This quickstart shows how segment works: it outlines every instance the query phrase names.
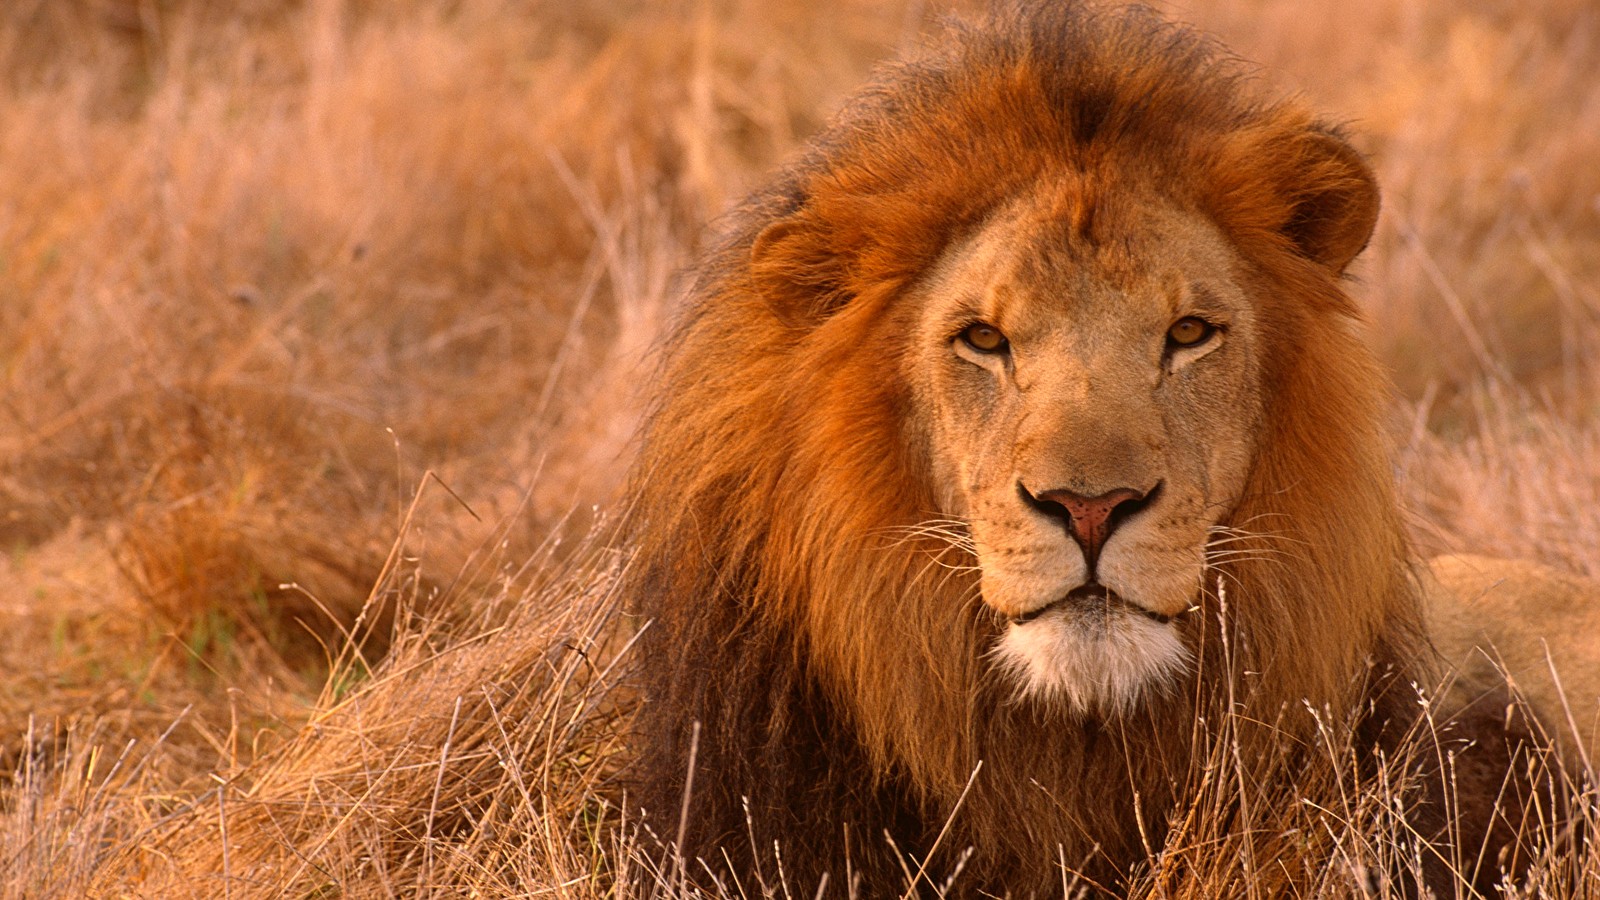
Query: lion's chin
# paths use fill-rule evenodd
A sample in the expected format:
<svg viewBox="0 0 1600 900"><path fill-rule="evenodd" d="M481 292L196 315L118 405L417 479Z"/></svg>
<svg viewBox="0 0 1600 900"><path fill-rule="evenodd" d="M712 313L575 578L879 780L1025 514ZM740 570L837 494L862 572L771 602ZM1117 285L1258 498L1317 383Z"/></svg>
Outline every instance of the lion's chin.
<svg viewBox="0 0 1600 900"><path fill-rule="evenodd" d="M1075 604L1060 604L1022 622L1012 622L993 652L999 666L1015 679L1023 694L1047 703L1063 705L1075 714L1111 717L1131 713L1154 694L1164 692L1189 668L1192 657L1173 625L1120 606L1079 607Z"/></svg>

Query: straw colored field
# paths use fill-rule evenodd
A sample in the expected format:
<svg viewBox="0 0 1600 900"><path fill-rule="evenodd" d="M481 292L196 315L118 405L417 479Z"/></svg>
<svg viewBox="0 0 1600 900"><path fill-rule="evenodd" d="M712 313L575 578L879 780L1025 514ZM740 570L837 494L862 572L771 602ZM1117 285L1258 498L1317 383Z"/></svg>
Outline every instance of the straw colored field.
<svg viewBox="0 0 1600 900"><path fill-rule="evenodd" d="M614 499L643 392L641 362L709 220L816 127L873 63L923 30L944 4L735 0L672 3L530 0L380 3L147 0L22 0L0 5L0 559L0 895L384 896L421 894L645 896L672 885L611 830L600 787L625 753L617 733L628 702L612 667L630 632L609 592L626 540L588 537ZM1353 127L1384 183L1386 210L1355 287L1399 388L1393 416L1419 547L1528 557L1600 577L1600 334L1600 21L1588 0L1352 2L1314 7L1291 0L1191 0L1166 5ZM1331 861L1319 892L1352 893L1348 861L1383 861L1394 823L1375 789L1343 810L1353 844L1326 837L1306 810L1290 810L1253 852ZM1244 838L1182 829L1143 889L1169 896L1229 895L1238 854L1193 849ZM1600 891L1600 861L1557 859L1587 880L1557 896Z"/></svg>

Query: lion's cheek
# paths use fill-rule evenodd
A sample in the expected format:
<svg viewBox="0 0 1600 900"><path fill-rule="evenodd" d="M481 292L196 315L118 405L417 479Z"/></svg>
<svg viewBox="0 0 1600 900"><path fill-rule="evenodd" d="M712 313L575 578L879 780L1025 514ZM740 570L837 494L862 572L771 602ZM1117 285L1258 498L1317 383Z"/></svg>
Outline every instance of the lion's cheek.
<svg viewBox="0 0 1600 900"><path fill-rule="evenodd" d="M1021 615L1062 596L1088 578L1082 555L1073 545L1061 539L1059 534L1039 533L1041 529L1024 525L1008 526L996 523L981 524L981 520L973 523L972 531L981 574L980 585L982 601L991 609L1004 616L1011 617Z"/></svg>
<svg viewBox="0 0 1600 900"><path fill-rule="evenodd" d="M1204 530L1201 526L1190 540L1158 548L1135 542L1109 545L1100 562L1098 576L1101 583L1133 603L1161 616L1176 617L1193 608L1201 588L1205 562Z"/></svg>
<svg viewBox="0 0 1600 900"><path fill-rule="evenodd" d="M1256 366L1248 365L1207 386L1211 390L1178 398L1181 407L1214 411L1193 422L1176 416L1169 417L1168 426L1173 436L1173 446L1191 449L1192 455L1170 461L1173 468L1186 470L1185 479L1198 494L1191 508L1197 517L1203 508L1211 519L1226 520L1245 491L1253 461L1258 457L1257 436L1261 432L1262 411L1258 395L1265 387L1246 387L1257 377ZM1225 415L1215 414L1224 409Z"/></svg>

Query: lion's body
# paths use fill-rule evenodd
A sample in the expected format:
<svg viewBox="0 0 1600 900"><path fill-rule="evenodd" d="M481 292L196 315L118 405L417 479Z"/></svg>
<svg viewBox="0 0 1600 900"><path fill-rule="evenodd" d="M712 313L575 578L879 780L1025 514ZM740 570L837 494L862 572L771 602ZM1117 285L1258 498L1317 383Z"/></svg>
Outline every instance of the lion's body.
<svg viewBox="0 0 1600 900"><path fill-rule="evenodd" d="M1600 583L1530 562L1465 555L1447 555L1432 560L1424 583L1429 634L1455 676L1473 685L1496 685L1507 678L1540 716L1554 740L1568 758L1581 763L1581 755L1600 749L1600 600Z"/></svg>
<svg viewBox="0 0 1600 900"><path fill-rule="evenodd" d="M1433 678L1380 422L1388 386L1352 324L1357 312L1339 280L1376 220L1376 191L1360 157L1297 104L1258 98L1204 41L1133 11L1097 14L1066 4L1042 4L951 35L881 75L792 166L733 213L718 244L699 265L686 310L667 342L664 385L643 442L633 488L639 552L629 589L647 628L638 799L662 841L681 845L721 874L775 881L780 866L798 894L855 873L870 895L899 892L915 859L944 874L973 846L959 886L1021 895L1060 890L1062 862L1112 883L1144 856L1195 773L1198 721L1217 721L1229 703L1263 726L1242 744L1310 728L1304 707L1401 715L1380 684ZM1006 331L1005 357L965 342L968 321Z"/></svg>

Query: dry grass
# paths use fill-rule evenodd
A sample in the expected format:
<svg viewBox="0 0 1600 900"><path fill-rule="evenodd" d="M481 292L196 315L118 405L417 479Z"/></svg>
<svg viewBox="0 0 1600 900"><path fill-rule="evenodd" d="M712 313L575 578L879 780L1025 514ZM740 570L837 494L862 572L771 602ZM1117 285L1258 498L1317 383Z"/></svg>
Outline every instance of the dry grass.
<svg viewBox="0 0 1600 900"><path fill-rule="evenodd" d="M496 0L212 4L177 0L25 0L0 6L0 532L0 770L0 896L652 895L677 890L674 874L631 846L606 801L626 705L610 669L630 630L608 589L620 558L586 535L614 494L639 402L639 362L709 218L812 130L865 71L941 8L844 0L825 11L785 0L665 4ZM1396 371L1400 467L1425 547L1527 556L1600 576L1600 367L1588 359L1600 325L1600 16L1583 0L1335 4L1323 13L1291 0L1191 0L1169 6L1357 128L1386 185L1386 217L1359 273L1377 344ZM1333 741L1324 777L1299 785L1330 809L1263 795L1249 828L1224 831L1213 811L1236 808L1223 723L1212 777L1137 892L1149 896L1233 895L1246 874L1261 894L1360 895L1354 872L1380 869L1408 846L1390 785L1360 783ZM1549 861L1546 897L1600 894L1600 865L1593 853Z"/></svg>

